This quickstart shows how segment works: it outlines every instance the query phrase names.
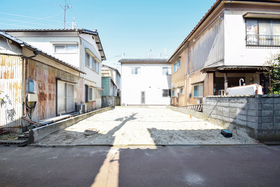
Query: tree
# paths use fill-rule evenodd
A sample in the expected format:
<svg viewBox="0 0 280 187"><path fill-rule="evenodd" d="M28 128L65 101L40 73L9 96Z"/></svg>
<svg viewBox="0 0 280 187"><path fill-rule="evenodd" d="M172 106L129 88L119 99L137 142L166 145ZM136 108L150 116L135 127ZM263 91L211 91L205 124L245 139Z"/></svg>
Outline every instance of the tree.
<svg viewBox="0 0 280 187"><path fill-rule="evenodd" d="M277 95L280 94L280 54L276 54L271 60L267 61L268 67L267 65L266 71L267 69L267 74L269 78L269 94L273 94Z"/></svg>

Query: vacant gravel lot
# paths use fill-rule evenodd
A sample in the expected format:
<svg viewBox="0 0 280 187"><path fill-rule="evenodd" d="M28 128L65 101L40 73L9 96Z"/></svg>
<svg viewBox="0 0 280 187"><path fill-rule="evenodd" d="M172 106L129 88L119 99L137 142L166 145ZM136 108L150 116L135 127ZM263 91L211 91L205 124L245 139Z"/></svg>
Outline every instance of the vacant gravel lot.
<svg viewBox="0 0 280 187"><path fill-rule="evenodd" d="M100 144L121 145L140 145L147 144L151 145L162 144L176 144L180 145L185 144L249 144L256 143L256 140L250 138L243 133L239 134L233 134L233 138L224 138L220 133L222 128L218 126L202 120L177 112L167 109L164 107L116 107L116 108L103 113L97 114L67 128L63 130L54 133L38 142L37 144L55 145L59 144L84 145ZM94 128L99 131L97 134L85 135L84 131L90 128Z"/></svg>

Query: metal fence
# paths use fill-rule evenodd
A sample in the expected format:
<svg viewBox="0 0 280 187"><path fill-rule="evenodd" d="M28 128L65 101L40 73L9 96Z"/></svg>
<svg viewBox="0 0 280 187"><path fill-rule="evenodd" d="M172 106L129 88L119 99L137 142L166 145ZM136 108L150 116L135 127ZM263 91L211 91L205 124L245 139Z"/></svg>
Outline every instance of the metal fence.
<svg viewBox="0 0 280 187"><path fill-rule="evenodd" d="M190 105L184 106L181 108L189 109L187 110L192 110L200 112L204 111L203 110L203 104L197 104L195 105Z"/></svg>
<svg viewBox="0 0 280 187"><path fill-rule="evenodd" d="M280 46L280 35L247 35L246 40L247 46Z"/></svg>

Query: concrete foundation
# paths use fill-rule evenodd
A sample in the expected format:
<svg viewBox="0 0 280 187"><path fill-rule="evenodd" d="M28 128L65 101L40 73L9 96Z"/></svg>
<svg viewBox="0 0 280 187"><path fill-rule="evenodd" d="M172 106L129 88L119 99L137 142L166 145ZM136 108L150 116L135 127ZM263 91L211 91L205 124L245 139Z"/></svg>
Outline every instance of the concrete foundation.
<svg viewBox="0 0 280 187"><path fill-rule="evenodd" d="M93 115L99 113L107 111L113 108L114 107L108 107L100 109L97 110L73 117L69 118L65 120L57 121L59 122L54 123L44 126L33 129L29 131L29 143L33 143L38 141L51 134L59 130L63 129L76 123Z"/></svg>

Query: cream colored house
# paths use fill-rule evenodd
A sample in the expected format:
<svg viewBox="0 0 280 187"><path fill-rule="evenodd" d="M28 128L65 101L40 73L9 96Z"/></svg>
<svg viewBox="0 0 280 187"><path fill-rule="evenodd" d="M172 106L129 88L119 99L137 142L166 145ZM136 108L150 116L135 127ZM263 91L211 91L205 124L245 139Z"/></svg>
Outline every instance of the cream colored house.
<svg viewBox="0 0 280 187"><path fill-rule="evenodd" d="M203 97L210 95L218 95L223 94L228 87L238 86L241 79L243 79L246 85L251 84L258 84L262 86L264 94L268 92L268 80L265 75L263 67L266 66L265 62L272 57L273 54L279 53L280 49L280 2L272 0L253 0L249 1L245 0L234 0L230 1L224 0L217 0L192 31L183 41L173 54L168 60L172 65L172 75L171 82L173 95L172 96L172 105L177 106L183 106L196 104L201 102Z"/></svg>

